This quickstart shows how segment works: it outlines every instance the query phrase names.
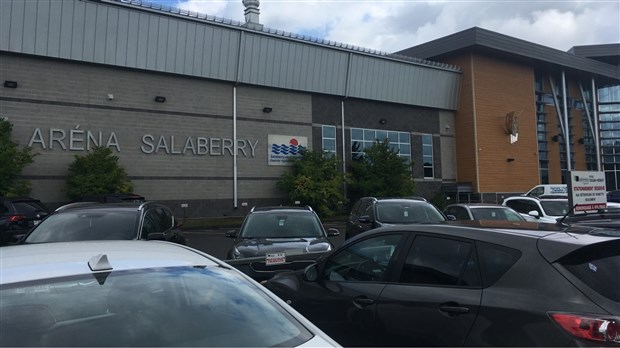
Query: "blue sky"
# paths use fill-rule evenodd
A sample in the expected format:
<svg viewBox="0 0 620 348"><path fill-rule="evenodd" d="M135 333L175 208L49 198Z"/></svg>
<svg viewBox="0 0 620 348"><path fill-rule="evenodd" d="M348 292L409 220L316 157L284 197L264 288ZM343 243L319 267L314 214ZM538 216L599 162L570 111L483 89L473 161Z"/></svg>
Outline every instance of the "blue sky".
<svg viewBox="0 0 620 348"><path fill-rule="evenodd" d="M476 0L419 1L415 0L352 0L324 1L260 0L260 23L267 27L387 52L394 52L476 26L564 51L574 46L620 42L620 0L593 1L501 0L490 1ZM206 14L244 22L242 0L141 0L147 2L158 3Z"/></svg>

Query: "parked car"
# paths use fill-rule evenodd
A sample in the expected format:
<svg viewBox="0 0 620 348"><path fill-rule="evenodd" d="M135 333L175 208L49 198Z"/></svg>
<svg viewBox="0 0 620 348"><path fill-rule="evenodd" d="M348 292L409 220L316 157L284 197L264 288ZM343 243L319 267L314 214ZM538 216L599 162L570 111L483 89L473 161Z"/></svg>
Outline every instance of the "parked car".
<svg viewBox="0 0 620 348"><path fill-rule="evenodd" d="M363 232L379 227L397 224L430 223L445 221L448 220L439 209L429 202L416 198L387 198L365 197L359 200L354 204L347 220L346 227L345 240Z"/></svg>
<svg viewBox="0 0 620 348"><path fill-rule="evenodd" d="M541 197L545 196L549 197L551 196L567 198L568 196L568 188L566 184L544 184L542 185L538 185L527 191L523 196L534 197Z"/></svg>
<svg viewBox="0 0 620 348"><path fill-rule="evenodd" d="M521 221L527 221L520 214L511 208L506 206L496 204L484 203L461 203L449 205L444 209L444 215L449 216L454 216L456 220L498 220Z"/></svg>
<svg viewBox="0 0 620 348"><path fill-rule="evenodd" d="M557 219L569 214L570 209L567 198L543 198L519 196L505 198L502 204L511 208L518 212L528 221L533 221L551 223L556 223Z"/></svg>
<svg viewBox="0 0 620 348"><path fill-rule="evenodd" d="M617 230L562 226L540 223L485 220L461 222L457 225L441 224L396 225L373 230L346 241L340 247L303 271L280 273L263 284L344 346L589 346L618 345L620 340L620 235Z"/></svg>
<svg viewBox="0 0 620 348"><path fill-rule="evenodd" d="M162 240L185 244L185 239L180 230L180 225L176 220L169 208L164 205L155 202L137 203L103 203L82 202L78 203L72 203L59 208L29 232L22 243L36 243L90 240L129 240L133 239Z"/></svg>
<svg viewBox="0 0 620 348"><path fill-rule="evenodd" d="M18 242L30 229L36 225L49 214L49 210L40 200L27 197L20 197L18 198L0 198L0 245L11 244Z"/></svg>
<svg viewBox="0 0 620 348"><path fill-rule="evenodd" d="M607 192L606 197L607 195L607 202L620 203L620 190L615 190Z"/></svg>
<svg viewBox="0 0 620 348"><path fill-rule="evenodd" d="M117 347L140 346L209 346L213 347L288 346L326 347L339 345L288 305L254 281L227 264L197 250L168 242L122 241L84 241L80 242L19 245L4 249L0 255L0 319L2 326L0 333L0 346L70 346L77 347L100 346Z"/></svg>
<svg viewBox="0 0 620 348"><path fill-rule="evenodd" d="M309 207L264 207L260 208L253 208L245 218L240 229L229 231L226 236L234 239L233 245L228 253L228 260L243 260L239 262L233 262L234 265L256 280L268 279L277 272L285 270L300 269L312 263L322 254L333 250L333 245L329 238L339 235L339 231L333 227L326 231L316 213Z"/></svg>

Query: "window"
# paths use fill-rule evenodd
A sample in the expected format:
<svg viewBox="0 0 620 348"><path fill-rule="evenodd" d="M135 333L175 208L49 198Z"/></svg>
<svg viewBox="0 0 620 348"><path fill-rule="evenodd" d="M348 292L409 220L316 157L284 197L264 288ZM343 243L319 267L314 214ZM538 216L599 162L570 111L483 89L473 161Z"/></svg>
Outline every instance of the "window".
<svg viewBox="0 0 620 348"><path fill-rule="evenodd" d="M387 139L391 148L398 154L398 156L405 159L407 164L410 164L411 160L411 147L409 133L405 132L388 131L356 128L351 128L351 153L352 159L361 159L364 155L364 150L370 147L378 141L383 141Z"/></svg>
<svg viewBox="0 0 620 348"><path fill-rule="evenodd" d="M336 155L336 127L334 126L322 125L322 148L324 152L331 153Z"/></svg>
<svg viewBox="0 0 620 348"><path fill-rule="evenodd" d="M433 139L432 135L428 134L422 134L422 139L423 161L424 178L434 178L434 171L433 150Z"/></svg>
<svg viewBox="0 0 620 348"><path fill-rule="evenodd" d="M400 278L400 282L404 283L447 286L462 286L469 287L480 286L480 278L478 269L476 264L474 250L472 243L464 241L426 236L417 236L407 256Z"/></svg>
<svg viewBox="0 0 620 348"><path fill-rule="evenodd" d="M376 236L350 245L326 262L324 275L324 279L334 281L382 281L390 261L402 237L402 234Z"/></svg>
<svg viewBox="0 0 620 348"><path fill-rule="evenodd" d="M488 287L492 285L507 272L510 268L521 256L521 252L517 250L502 246L484 242L476 242L482 277L484 287Z"/></svg>

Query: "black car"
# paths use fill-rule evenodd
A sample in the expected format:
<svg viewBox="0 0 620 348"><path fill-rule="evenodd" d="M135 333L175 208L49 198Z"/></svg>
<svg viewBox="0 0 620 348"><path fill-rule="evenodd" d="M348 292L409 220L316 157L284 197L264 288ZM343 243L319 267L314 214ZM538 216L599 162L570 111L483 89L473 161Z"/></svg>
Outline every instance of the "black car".
<svg viewBox="0 0 620 348"><path fill-rule="evenodd" d="M15 243L29 231L33 227L48 215L50 211L40 200L27 197L22 197L18 198L0 198L0 245Z"/></svg>
<svg viewBox="0 0 620 348"><path fill-rule="evenodd" d="M130 202L144 202L146 201L145 197L138 194L130 193L110 193L106 194L85 195L78 198L73 202L96 202L107 203Z"/></svg>
<svg viewBox="0 0 620 348"><path fill-rule="evenodd" d="M226 236L234 239L233 245L228 254L228 259L248 259L249 266L253 269L253 273L246 272L255 279L262 278L255 273L264 273L262 279L268 279L276 270L289 269L293 267L297 269L312 263L318 256L303 257L304 255L325 253L333 250L333 245L328 237L339 236L339 231L333 227L326 231L316 213L309 207L283 207L271 207L253 208L250 213L246 216L240 229L228 232ZM295 259L296 265L291 265L291 259Z"/></svg>
<svg viewBox="0 0 620 348"><path fill-rule="evenodd" d="M386 227L367 232L347 241L337 249L303 271L280 273L263 284L344 346L599 346L620 344L620 231L604 229L561 226L543 223L482 220L450 224L406 225Z"/></svg>
<svg viewBox="0 0 620 348"><path fill-rule="evenodd" d="M85 240L130 240L134 239L163 240L185 244L185 239L179 229L180 225L176 220L169 208L164 205L155 202L135 203L103 203L81 202L67 205L59 208L29 232L23 243L59 242Z"/></svg>
<svg viewBox="0 0 620 348"><path fill-rule="evenodd" d="M620 190L615 190L607 192L607 202L609 202L620 203Z"/></svg>
<svg viewBox="0 0 620 348"><path fill-rule="evenodd" d="M598 227L612 229L620 229L620 208L609 208L596 211L574 213L558 219L558 224L569 225L585 226Z"/></svg>
<svg viewBox="0 0 620 348"><path fill-rule="evenodd" d="M434 223L448 220L440 210L430 203L418 197L400 198L387 198L365 197L359 200L354 204L347 220L345 238L348 239L360 233L379 227L400 224L425 223Z"/></svg>

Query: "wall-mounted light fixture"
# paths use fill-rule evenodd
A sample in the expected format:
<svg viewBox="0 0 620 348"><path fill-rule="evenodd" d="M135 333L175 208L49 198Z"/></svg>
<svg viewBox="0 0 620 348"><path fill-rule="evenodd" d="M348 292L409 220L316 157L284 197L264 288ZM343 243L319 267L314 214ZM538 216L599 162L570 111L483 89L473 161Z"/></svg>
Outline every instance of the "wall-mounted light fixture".
<svg viewBox="0 0 620 348"><path fill-rule="evenodd" d="M164 103L166 101L166 97L162 96L157 96L154 98L155 102Z"/></svg>
<svg viewBox="0 0 620 348"><path fill-rule="evenodd" d="M261 110L265 113L271 113L273 109L270 107L265 107Z"/></svg>
<svg viewBox="0 0 620 348"><path fill-rule="evenodd" d="M385 118L381 118L379 121L379 123L383 125L387 123L387 120Z"/></svg>
<svg viewBox="0 0 620 348"><path fill-rule="evenodd" d="M5 80L3 86L6 88L17 88L18 84L16 81Z"/></svg>
<svg viewBox="0 0 620 348"><path fill-rule="evenodd" d="M507 158L506 161L508 162L512 162L516 160L513 158Z"/></svg>
<svg viewBox="0 0 620 348"><path fill-rule="evenodd" d="M555 135L551 137L551 141L556 142L560 141L559 140L559 136L557 135Z"/></svg>

